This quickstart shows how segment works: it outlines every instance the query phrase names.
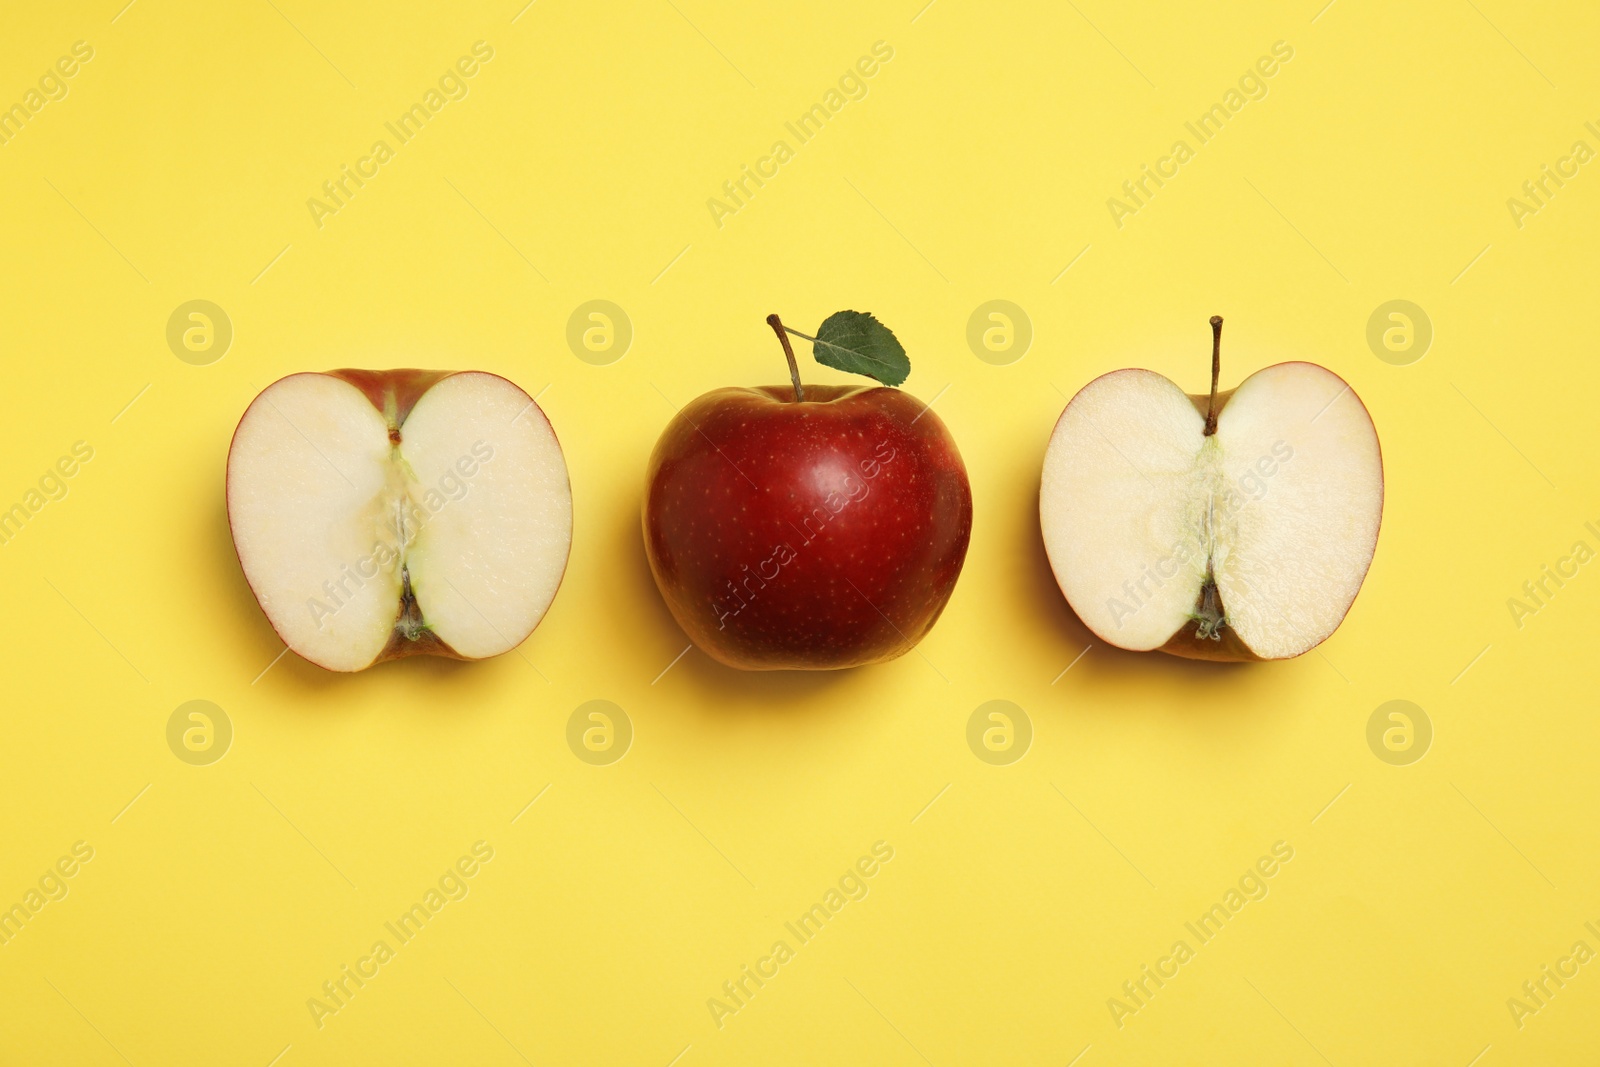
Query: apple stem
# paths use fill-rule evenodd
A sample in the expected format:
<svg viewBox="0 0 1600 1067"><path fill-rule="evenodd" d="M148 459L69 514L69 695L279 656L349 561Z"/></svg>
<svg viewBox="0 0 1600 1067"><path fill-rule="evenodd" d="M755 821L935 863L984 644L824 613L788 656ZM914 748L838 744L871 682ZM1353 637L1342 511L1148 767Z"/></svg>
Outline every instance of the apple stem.
<svg viewBox="0 0 1600 1067"><path fill-rule="evenodd" d="M796 358L787 335L788 328L783 325L778 315L774 313L767 317L766 322L774 329L783 348L788 363L795 396L795 402L804 402L804 391L800 380Z"/></svg>
<svg viewBox="0 0 1600 1067"><path fill-rule="evenodd" d="M1215 435L1217 426L1216 403L1220 372L1220 337L1223 320L1221 316L1213 315L1209 320L1213 335L1211 386L1204 431L1205 436Z"/></svg>

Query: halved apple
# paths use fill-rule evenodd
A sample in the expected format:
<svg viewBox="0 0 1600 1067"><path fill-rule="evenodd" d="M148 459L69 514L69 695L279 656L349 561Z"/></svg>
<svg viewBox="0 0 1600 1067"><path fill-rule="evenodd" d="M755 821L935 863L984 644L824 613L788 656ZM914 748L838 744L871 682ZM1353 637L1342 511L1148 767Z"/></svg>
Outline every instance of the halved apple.
<svg viewBox="0 0 1600 1067"><path fill-rule="evenodd" d="M1302 654L1331 636L1353 603L1375 551L1384 495L1380 446L1372 421L1350 386L1326 368L1304 362L1281 363L1251 374L1236 389L1218 394L1221 318L1213 316L1213 365L1211 394L1191 396L1161 374L1137 368L1114 371L1089 382L1068 404L1055 427L1042 469L1040 521L1051 569L1074 611L1095 634L1116 647L1216 660L1284 659Z"/></svg>
<svg viewBox="0 0 1600 1067"><path fill-rule="evenodd" d="M357 671L384 660L422 653L477 660L505 652L524 641L548 610L564 572L571 542L573 501L559 441L537 403L513 382L486 372L344 370L289 375L268 387L250 404L235 433L227 461L227 511L238 558L259 604L286 645L307 660L334 671Z"/></svg>

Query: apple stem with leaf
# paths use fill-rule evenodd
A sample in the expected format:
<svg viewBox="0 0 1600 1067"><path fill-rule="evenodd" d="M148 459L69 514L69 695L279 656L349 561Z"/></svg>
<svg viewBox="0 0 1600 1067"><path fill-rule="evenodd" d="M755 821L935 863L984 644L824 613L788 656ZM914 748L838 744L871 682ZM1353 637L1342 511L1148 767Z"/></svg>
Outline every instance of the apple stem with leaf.
<svg viewBox="0 0 1600 1067"><path fill-rule="evenodd" d="M805 402L804 389L800 380L797 361L788 338L790 334L813 343L813 357L821 364L851 373L867 376L887 386L898 386L906 380L910 371L909 358L892 331L869 313L846 310L832 314L819 326L816 337L808 335L784 325L776 313L767 316L766 321L777 335L787 359L794 391L794 402Z"/></svg>
<svg viewBox="0 0 1600 1067"><path fill-rule="evenodd" d="M1205 422L1204 435L1209 436L1216 434L1217 424L1216 404L1220 372L1220 338L1223 321L1222 316L1214 315L1209 320L1212 329L1213 341L1211 383L1210 395Z"/></svg>

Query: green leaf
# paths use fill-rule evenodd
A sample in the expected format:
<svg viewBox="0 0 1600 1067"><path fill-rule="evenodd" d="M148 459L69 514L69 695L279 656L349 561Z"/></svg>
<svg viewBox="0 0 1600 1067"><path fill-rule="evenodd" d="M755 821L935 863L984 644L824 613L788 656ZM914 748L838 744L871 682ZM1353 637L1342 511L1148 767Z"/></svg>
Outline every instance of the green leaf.
<svg viewBox="0 0 1600 1067"><path fill-rule="evenodd" d="M888 386L897 386L904 382L911 371L907 354L890 329L869 313L846 310L831 315L821 324L813 341L813 356L819 363L847 372L870 377Z"/></svg>

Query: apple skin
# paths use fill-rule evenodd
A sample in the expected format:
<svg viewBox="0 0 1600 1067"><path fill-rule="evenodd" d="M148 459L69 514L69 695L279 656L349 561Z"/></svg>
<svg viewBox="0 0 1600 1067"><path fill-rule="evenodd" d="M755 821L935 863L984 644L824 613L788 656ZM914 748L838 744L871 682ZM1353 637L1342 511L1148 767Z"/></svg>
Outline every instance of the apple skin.
<svg viewBox="0 0 1600 1067"><path fill-rule="evenodd" d="M648 563L672 615L698 647L725 665L748 670L837 669L890 660L910 650L932 628L953 591L968 548L973 505L966 471L953 437L932 410L895 388L811 384L797 403L791 385L713 390L690 403L668 424L650 457L642 519Z"/></svg>

